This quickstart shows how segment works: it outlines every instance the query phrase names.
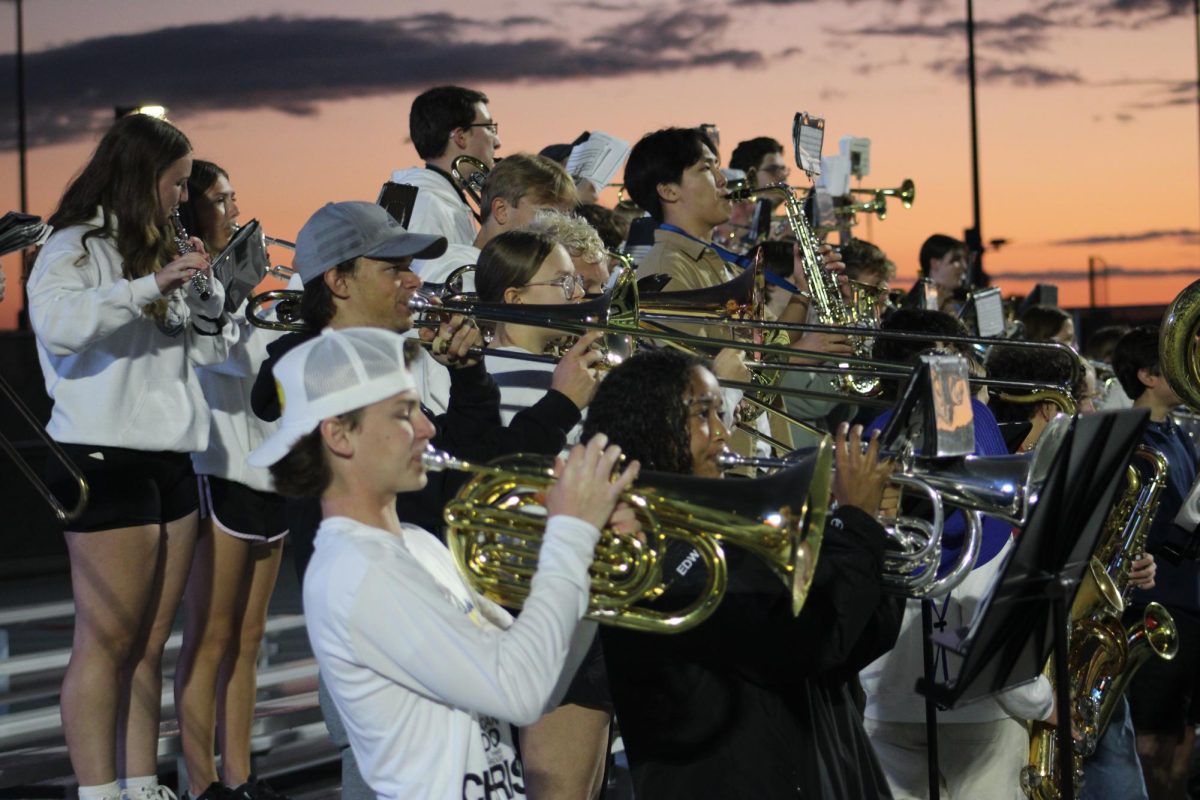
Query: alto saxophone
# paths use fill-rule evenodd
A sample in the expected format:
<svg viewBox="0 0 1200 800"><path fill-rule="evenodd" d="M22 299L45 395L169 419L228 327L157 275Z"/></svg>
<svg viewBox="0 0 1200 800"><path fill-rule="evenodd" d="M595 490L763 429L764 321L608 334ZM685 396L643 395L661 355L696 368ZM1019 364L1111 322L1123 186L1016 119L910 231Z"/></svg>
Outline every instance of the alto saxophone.
<svg viewBox="0 0 1200 800"><path fill-rule="evenodd" d="M821 325L852 328L873 326L874 314L865 316L856 308L846 303L835 275L823 269L822 260L817 251L817 240L806 220L801 203L787 184L773 184L763 187L741 187L729 193L729 197L734 203L766 196L776 197L782 200L791 231L801 252L805 277L807 281L812 304ZM875 395L880 389L880 379L866 376L847 374L839 378L840 385L847 391L864 396ZM869 337L853 336L851 341L855 357L870 358L872 345Z"/></svg>
<svg viewBox="0 0 1200 800"><path fill-rule="evenodd" d="M1127 470L1125 491L1109 515L1097 548L1072 605L1068 665L1072 702L1070 718L1079 733L1073 755L1076 784L1082 777L1083 757L1093 754L1130 679L1152 654L1169 661L1178 649L1178 635L1171 615L1161 604L1150 602L1138 623L1126 628L1121 619L1134 588L1130 580L1133 562L1143 554L1147 536L1166 481L1167 462L1160 452L1139 445ZM1030 760L1021 777L1022 788L1035 800L1058 800L1060 789L1054 728L1036 721L1031 726ZM1048 664L1045 672L1053 684L1053 672ZM1068 716L1059 712L1060 724L1066 724Z"/></svg>

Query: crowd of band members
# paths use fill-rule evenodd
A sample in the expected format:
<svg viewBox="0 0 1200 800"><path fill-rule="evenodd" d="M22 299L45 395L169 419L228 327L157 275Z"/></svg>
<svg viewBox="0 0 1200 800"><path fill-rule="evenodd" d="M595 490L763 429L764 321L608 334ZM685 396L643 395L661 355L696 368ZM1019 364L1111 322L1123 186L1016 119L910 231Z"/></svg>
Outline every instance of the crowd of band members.
<svg viewBox="0 0 1200 800"><path fill-rule="evenodd" d="M230 309L218 280L205 300L191 285L237 230L236 176L193 156L193 145L173 124L138 114L118 120L63 196L28 282L29 310L53 413L47 430L89 477L93 500L66 533L77 618L60 707L81 800L151 800L171 795L156 779L163 649L181 601L186 626L174 685L190 798L281 798L250 769L256 659L286 537L299 572L327 727L343 754L343 796L599 798L619 725L638 797L926 797L917 605L882 591L883 529L875 517L895 499L870 432L882 426L875 410L836 400L778 399L775 405L808 425L787 425L766 414L735 427L742 395L716 382L751 380L742 350L724 346L710 360L651 349L600 375L595 334L571 343L546 328L504 322L487 332L460 314L415 331L409 300L469 263L482 302L556 306L602 292L614 267L606 253L625 241L632 213L586 202L560 161L544 155L495 156L502 143L485 94L458 86L423 92L410 108L410 137L423 163L390 176L419 189L407 230L371 202L327 203L299 231L293 265L305 331L281 335L249 324L244 305ZM721 450L753 451L758 432L798 447L816 442L812 427L835 433L834 512L805 609L793 618L783 588L754 557L730 552L730 592L711 620L678 637L638 633L581 621L587 599L586 568L600 527L637 528L618 491L643 470L716 478ZM1180 621L1181 655L1144 668L1088 770L1083 797L1182 797L1200 704L1200 578L1194 562L1164 563L1145 556L1135 567L1136 605L1160 599ZM419 466L428 444L474 462L520 452L560 457L565 476L548 493L545 553L524 612L500 609L469 589L438 542L444 504L466 479ZM658 227L638 275L668 275L667 291L715 287L739 273L749 207L730 201L717 143L699 128L664 128L640 139L625 164L624 191ZM1159 370L1153 329L1095 333L1080 368L1063 354L1034 361L1007 348L958 349L981 374L1063 383L1084 374L1072 390L1081 412L1131 406L1151 409L1146 441L1169 457L1169 481L1148 549L1159 545L1197 474L1195 452L1170 413L1180 402ZM950 798L1019 798L1030 721L1058 721L1048 683L1044 679L941 717L941 793ZM920 273L936 287L941 310L887 309L882 327L928 334L926 345L879 344L888 361L912 361L939 336L967 333L957 317L969 264L964 243L936 234L920 249ZM978 455L1029 450L1057 409L1050 403L1008 405L982 394L973 401ZM767 314L786 323L816 320L800 250L786 240L752 243L771 275ZM965 627L1013 542L1009 527L990 524L978 568L939 606L940 619ZM823 269L887 290L896 268L878 247L858 239L822 253ZM780 143L763 136L737 145L726 167L756 186L788 180ZM848 336L824 332L779 336L797 365L852 352ZM704 583L689 547L664 556L676 579L650 607L687 603ZM1039 305L1020 315L1025 338L1076 344L1071 315ZM489 168L477 218L450 169L460 155ZM786 371L782 386L831 389L827 374ZM171 225L175 210L193 237L181 256ZM543 352L558 345L557 365L504 357ZM1029 423L1008 442L995 421ZM608 483L619 452L630 466L617 483Z"/></svg>

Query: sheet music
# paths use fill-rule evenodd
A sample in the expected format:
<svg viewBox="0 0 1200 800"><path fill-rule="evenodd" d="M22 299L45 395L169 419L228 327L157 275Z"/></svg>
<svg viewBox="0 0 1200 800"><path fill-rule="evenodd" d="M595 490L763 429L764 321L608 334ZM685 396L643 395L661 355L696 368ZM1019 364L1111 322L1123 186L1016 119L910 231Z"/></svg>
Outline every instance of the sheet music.
<svg viewBox="0 0 1200 800"><path fill-rule="evenodd" d="M630 144L602 131L592 131L587 140L573 148L567 162L566 170L572 177L585 179L594 184L598 191L602 189L611 182L624 162L630 151Z"/></svg>
<svg viewBox="0 0 1200 800"><path fill-rule="evenodd" d="M996 288L973 292L973 299L976 315L976 324L980 337L1002 336L1005 332L1005 318L1001 290Z"/></svg>

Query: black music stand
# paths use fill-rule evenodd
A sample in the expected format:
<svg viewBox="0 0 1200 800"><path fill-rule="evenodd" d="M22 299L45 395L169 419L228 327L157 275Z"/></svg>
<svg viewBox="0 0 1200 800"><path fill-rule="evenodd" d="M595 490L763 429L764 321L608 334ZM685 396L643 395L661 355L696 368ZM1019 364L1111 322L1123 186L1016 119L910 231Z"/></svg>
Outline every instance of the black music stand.
<svg viewBox="0 0 1200 800"><path fill-rule="evenodd" d="M1149 414L1143 409L1099 413L1077 418L1055 457L1044 487L991 593L982 601L969 628L933 634L931 641L964 660L955 680L937 684L929 671L916 689L946 709L986 697L1037 678L1053 650L1057 700L1060 723L1057 729L1059 768L1062 778L1061 799L1074 798L1069 680L1067 669L1068 608L1096 544L1134 447L1139 441ZM931 786L931 796L936 797L937 785Z"/></svg>

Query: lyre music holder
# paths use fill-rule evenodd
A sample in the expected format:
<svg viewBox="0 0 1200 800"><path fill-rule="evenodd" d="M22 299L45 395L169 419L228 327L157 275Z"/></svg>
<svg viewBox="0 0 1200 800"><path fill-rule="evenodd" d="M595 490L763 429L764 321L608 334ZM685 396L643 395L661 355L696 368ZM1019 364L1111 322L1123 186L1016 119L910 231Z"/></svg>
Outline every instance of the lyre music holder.
<svg viewBox="0 0 1200 800"><path fill-rule="evenodd" d="M931 673L917 683L917 690L945 708L952 708L1036 679L1053 652L1058 708L1071 709L1067 659L1069 606L1100 535L1127 463L1147 421L1146 410L1134 410L1099 413L1076 418L1053 462L1047 481L989 594L982 601L969 628L933 634L931 642L962 660L955 678L943 684L931 680ZM1074 798L1071 725L1059 724L1057 731L1059 770L1062 777L1061 798ZM1070 715L1060 710L1060 721L1067 721Z"/></svg>

